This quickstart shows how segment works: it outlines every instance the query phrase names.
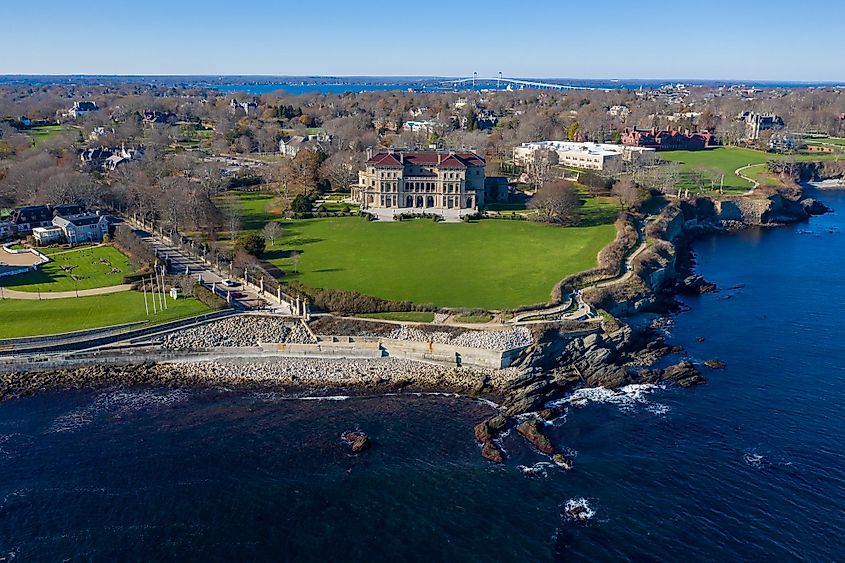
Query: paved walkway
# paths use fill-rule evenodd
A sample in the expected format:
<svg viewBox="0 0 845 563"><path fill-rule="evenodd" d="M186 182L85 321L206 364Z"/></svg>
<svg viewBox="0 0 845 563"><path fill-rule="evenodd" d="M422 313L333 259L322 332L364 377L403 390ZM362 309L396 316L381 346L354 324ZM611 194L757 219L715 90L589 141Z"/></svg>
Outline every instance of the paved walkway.
<svg viewBox="0 0 845 563"><path fill-rule="evenodd" d="M132 284L124 284L120 285L79 290L56 292L27 292L11 290L5 287L0 290L0 297L8 299L33 300L70 298L110 294L130 290Z"/></svg>
<svg viewBox="0 0 845 563"><path fill-rule="evenodd" d="M759 187L760 183L753 179L745 175L741 172L753 167L760 166L760 164L750 164L739 168L735 170L735 174L739 177L751 183L752 187L749 191L742 195L749 194Z"/></svg>

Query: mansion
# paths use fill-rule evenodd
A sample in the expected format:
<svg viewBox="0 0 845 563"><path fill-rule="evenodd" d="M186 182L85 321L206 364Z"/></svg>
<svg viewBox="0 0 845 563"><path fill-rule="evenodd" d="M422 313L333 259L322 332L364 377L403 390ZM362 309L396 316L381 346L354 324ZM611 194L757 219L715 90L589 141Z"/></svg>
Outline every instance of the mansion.
<svg viewBox="0 0 845 563"><path fill-rule="evenodd" d="M389 209L408 209L409 213L449 209L462 210L476 210L484 204L486 160L472 152L398 150L390 149L369 155L364 170L360 171L358 184L352 187L352 198L364 209L376 208Z"/></svg>

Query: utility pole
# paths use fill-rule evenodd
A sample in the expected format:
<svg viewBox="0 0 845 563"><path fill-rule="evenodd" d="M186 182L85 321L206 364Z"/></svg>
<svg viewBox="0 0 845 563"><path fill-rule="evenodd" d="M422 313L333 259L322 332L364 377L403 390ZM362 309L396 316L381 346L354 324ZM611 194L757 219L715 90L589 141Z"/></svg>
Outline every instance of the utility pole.
<svg viewBox="0 0 845 563"><path fill-rule="evenodd" d="M149 307L147 299L147 294L145 281L142 278L142 283L144 298L145 312L147 317L149 317Z"/></svg>
<svg viewBox="0 0 845 563"><path fill-rule="evenodd" d="M158 310L156 304L155 286L152 282L152 278L150 278L152 297L153 308L154 314L157 314Z"/></svg>

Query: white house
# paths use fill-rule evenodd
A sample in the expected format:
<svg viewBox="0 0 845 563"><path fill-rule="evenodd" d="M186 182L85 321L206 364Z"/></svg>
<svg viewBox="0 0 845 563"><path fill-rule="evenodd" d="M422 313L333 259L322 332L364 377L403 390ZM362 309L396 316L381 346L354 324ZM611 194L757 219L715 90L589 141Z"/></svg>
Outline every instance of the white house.
<svg viewBox="0 0 845 563"><path fill-rule="evenodd" d="M85 242L97 242L102 241L104 235L108 233L109 223L107 216L90 213L86 214L64 217L57 216L53 220L53 224L61 229L67 242L71 244L75 244Z"/></svg>
<svg viewBox="0 0 845 563"><path fill-rule="evenodd" d="M432 120L411 120L407 121L403 124L403 128L405 131L416 132L432 132L437 125L437 122Z"/></svg>
<svg viewBox="0 0 845 563"><path fill-rule="evenodd" d="M75 119L93 112L99 111L99 108L95 102L91 101L74 101L73 106L64 112L64 116Z"/></svg>
<svg viewBox="0 0 845 563"><path fill-rule="evenodd" d="M328 152L329 148L327 144L331 142L332 136L324 134L318 134L316 135L300 135L291 137L287 139L282 139L279 144L279 152L286 156L295 157L299 151L305 148L309 148L323 152Z"/></svg>
<svg viewBox="0 0 845 563"><path fill-rule="evenodd" d="M57 226L51 226L47 227L37 227L32 230L32 234L37 244L41 246L53 244L61 242L64 238L64 233L63 229Z"/></svg>

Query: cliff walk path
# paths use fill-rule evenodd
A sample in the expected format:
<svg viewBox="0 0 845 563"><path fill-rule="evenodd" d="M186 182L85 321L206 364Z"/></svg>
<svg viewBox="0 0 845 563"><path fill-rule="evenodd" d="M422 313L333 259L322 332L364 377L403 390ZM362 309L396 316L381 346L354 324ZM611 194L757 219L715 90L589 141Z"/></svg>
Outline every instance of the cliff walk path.
<svg viewBox="0 0 845 563"><path fill-rule="evenodd" d="M132 288L131 284L122 284L118 285L98 288L66 291L58 292L27 292L11 290L7 288L0 289L0 298L10 299L31 300L55 299L83 297L116 293L126 291Z"/></svg>
<svg viewBox="0 0 845 563"><path fill-rule="evenodd" d="M747 193L748 195L760 186L759 182L743 174L744 171L751 168L761 166L760 164L749 164L735 170L735 174L739 177L751 183L753 185Z"/></svg>
<svg viewBox="0 0 845 563"><path fill-rule="evenodd" d="M537 309L518 314L509 321L510 324L522 324L547 321L551 317L561 320L572 320L595 319L599 318L598 314L586 303L582 300L580 291L574 291L563 304L541 309ZM648 248L648 242L644 235L644 225L651 217L647 217L643 223L637 226L639 243L624 261L620 272L616 275L588 285L584 289L592 287L604 287L628 281L633 275L633 264L635 259Z"/></svg>

